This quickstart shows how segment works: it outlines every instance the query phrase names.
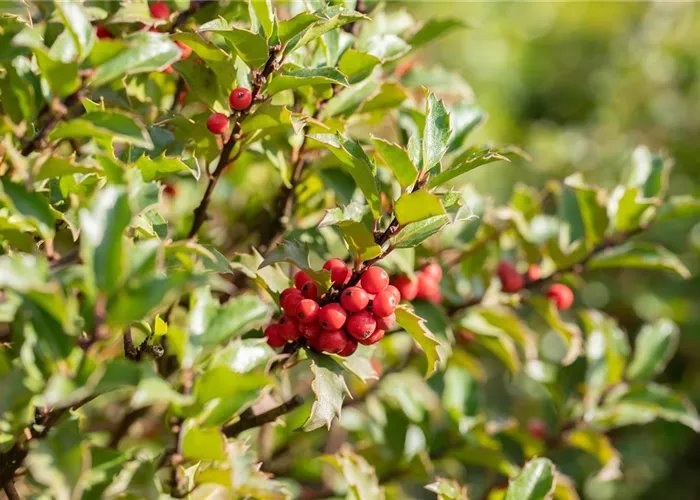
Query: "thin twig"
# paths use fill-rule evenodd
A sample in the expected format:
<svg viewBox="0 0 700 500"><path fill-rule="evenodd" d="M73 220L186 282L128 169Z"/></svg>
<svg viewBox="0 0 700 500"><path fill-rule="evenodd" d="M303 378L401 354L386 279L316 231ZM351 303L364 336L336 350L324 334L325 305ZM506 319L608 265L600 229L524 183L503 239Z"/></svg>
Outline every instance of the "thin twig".
<svg viewBox="0 0 700 500"><path fill-rule="evenodd" d="M281 416L290 412L303 404L303 398L295 394L292 398L276 407L257 415L251 413L247 415L242 415L240 420L223 428L222 431L227 437L234 437L246 430L258 427L274 421Z"/></svg>
<svg viewBox="0 0 700 500"><path fill-rule="evenodd" d="M11 481L4 485L3 489L6 495L8 500L21 500L21 498L14 485Z"/></svg>
<svg viewBox="0 0 700 500"><path fill-rule="evenodd" d="M209 175L209 181L202 199L198 207L194 211L194 217L192 226L188 234L188 238L191 239L195 237L201 227L208 218L207 211L214 189L225 169L232 160L231 154L240 137L241 131L241 125L246 118L251 114L252 106L246 110L241 112L237 118L231 134L228 140L222 149L217 166L213 173ZM280 46L271 47L269 57L262 72L256 80L252 90L252 102L254 103L267 79L277 66L275 60L278 53L281 48Z"/></svg>
<svg viewBox="0 0 700 500"><path fill-rule="evenodd" d="M111 448L117 448L122 438L127 435L132 425L138 420L144 416L150 411L150 407L141 407L130 411L124 416L113 433L108 446Z"/></svg>

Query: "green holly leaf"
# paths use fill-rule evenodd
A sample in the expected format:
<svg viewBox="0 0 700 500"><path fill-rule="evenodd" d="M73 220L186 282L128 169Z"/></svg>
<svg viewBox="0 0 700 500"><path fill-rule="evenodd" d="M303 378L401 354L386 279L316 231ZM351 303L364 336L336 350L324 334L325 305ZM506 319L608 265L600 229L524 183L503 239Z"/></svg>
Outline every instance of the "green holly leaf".
<svg viewBox="0 0 700 500"><path fill-rule="evenodd" d="M450 122L450 117L442 101L437 98L434 94L430 93L427 97L425 127L424 127L422 148L423 158L423 168L428 171L440 163L440 161L447 150L448 141L451 135Z"/></svg>
<svg viewBox="0 0 700 500"><path fill-rule="evenodd" d="M405 227L394 237L391 240L392 245L398 248L412 248L419 245L428 238L435 234L447 224L449 223L449 217L446 215L440 215L410 223Z"/></svg>
<svg viewBox="0 0 700 500"><path fill-rule="evenodd" d="M426 379L432 375L438 368L442 362L440 346L442 347L441 343L437 340L433 333L428 330L423 319L405 305L401 305L395 309L396 321L402 328L412 336L414 340L421 348L426 356L427 364Z"/></svg>
<svg viewBox="0 0 700 500"><path fill-rule="evenodd" d="M303 29L297 34L289 40L284 50L284 54L288 54L329 32L351 22L355 22L369 19L363 14L350 10L345 9L340 6L331 6L322 11L318 11L313 14L321 18L308 27Z"/></svg>
<svg viewBox="0 0 700 500"><path fill-rule="evenodd" d="M425 486L425 489L434 493L437 495L437 500L469 500L467 487L461 485L455 480L451 480L446 478L438 477L435 482L432 483Z"/></svg>
<svg viewBox="0 0 700 500"><path fill-rule="evenodd" d="M670 159L656 153L652 153L646 146L638 146L633 153L631 169L627 185L634 187L640 187L645 198L662 197L665 193L668 183L668 177L672 164Z"/></svg>
<svg viewBox="0 0 700 500"><path fill-rule="evenodd" d="M576 205L576 208L570 208L577 211L585 240L586 248L591 249L597 244L603 240L608 226L608 218L604 199L605 193L601 190L584 184L580 174L575 174L565 179L564 184L564 194L569 196L571 203ZM572 236L572 241L575 239L578 234Z"/></svg>
<svg viewBox="0 0 700 500"><path fill-rule="evenodd" d="M682 195L678 196L672 196L663 204L659 210L657 218L658 222L684 217L697 217L700 213L700 199L698 199L688 195Z"/></svg>
<svg viewBox="0 0 700 500"><path fill-rule="evenodd" d="M272 5L270 0L249 0L250 9L254 14L267 39L270 39L273 29L273 25L275 21L275 17Z"/></svg>
<svg viewBox="0 0 700 500"><path fill-rule="evenodd" d="M447 214L441 202L440 198L426 191L415 191L417 192L403 194L397 201L395 205L395 214L400 225L406 225Z"/></svg>
<svg viewBox="0 0 700 500"><path fill-rule="evenodd" d="M53 59L44 47L33 49L41 75L45 79L53 93L61 98L67 96L78 90L80 86L80 80L78 76L78 62L65 62Z"/></svg>
<svg viewBox="0 0 700 500"><path fill-rule="evenodd" d="M346 78L341 72L334 68L330 67L321 67L308 69L304 68L300 69L287 71L273 76L265 88L266 95L273 95L282 91L311 85L328 84L333 84L347 87L349 84Z"/></svg>
<svg viewBox="0 0 700 500"><path fill-rule="evenodd" d="M408 38L408 42L414 50L430 42L455 30L470 27L465 22L455 19L430 19L421 25L419 29Z"/></svg>
<svg viewBox="0 0 700 500"><path fill-rule="evenodd" d="M221 461L226 460L226 455L225 450L226 444L226 440L220 429L215 427L201 428L197 422L193 419L188 419L183 423L182 438L182 453L184 457L194 460L208 460Z"/></svg>
<svg viewBox="0 0 700 500"><path fill-rule="evenodd" d="M96 39L95 31L86 12L81 2L57 2L55 6L66 28L78 50L79 59L82 60L88 56Z"/></svg>
<svg viewBox="0 0 700 500"><path fill-rule="evenodd" d="M279 23L278 32L280 43L285 44L298 35L306 30L310 26L316 22L321 20L321 17L308 12L302 12L289 19L284 20Z"/></svg>
<svg viewBox="0 0 700 500"><path fill-rule="evenodd" d="M218 85L226 91L230 90L236 82L236 78L235 58L228 54L220 48L200 35L195 33L177 33L171 36L172 40L182 42L191 48L196 55L202 59L205 64L216 76ZM202 90L194 88L195 92Z"/></svg>
<svg viewBox="0 0 700 500"><path fill-rule="evenodd" d="M55 232L55 225L56 217L46 198L41 194L35 191L30 191L22 184L13 182L6 176L1 179L0 200L5 204L11 213L20 217L27 223L33 227L45 238L52 238Z"/></svg>
<svg viewBox="0 0 700 500"><path fill-rule="evenodd" d="M456 162L451 166L431 178L428 184L429 188L437 187L480 166L499 161L505 161L510 162L510 159L504 154L509 151L503 150L498 150L471 148L466 154L462 156L461 160Z"/></svg>
<svg viewBox="0 0 700 500"><path fill-rule="evenodd" d="M590 269L632 268L639 269L653 269L673 272L684 278L689 278L691 273L676 255L661 246L640 242L631 241L627 243L608 249L596 255L587 262L586 266Z"/></svg>
<svg viewBox="0 0 700 500"><path fill-rule="evenodd" d="M138 32L123 38L127 45L127 49L116 52L113 57L104 61L96 68L90 83L95 86L102 85L110 81L118 79L124 76L153 71L159 71L179 60L181 56L180 48L163 34L151 32Z"/></svg>
<svg viewBox="0 0 700 500"><path fill-rule="evenodd" d="M515 479L511 480L505 495L505 500L544 500L550 496L554 490L555 484L555 474L556 470L553 464L549 459L543 458L534 458L524 465L522 470Z"/></svg>
<svg viewBox="0 0 700 500"><path fill-rule="evenodd" d="M408 97L408 92L402 85L392 82L382 82L378 90L367 99L361 106L357 113L366 113L382 111L398 108Z"/></svg>
<svg viewBox="0 0 700 500"><path fill-rule="evenodd" d="M377 151L385 161L387 167L391 169L402 188L405 189L413 185L418 177L418 170L412 161L406 149L394 143L372 136L371 140Z"/></svg>
<svg viewBox="0 0 700 500"><path fill-rule="evenodd" d="M651 324L644 325L636 337L634 355L627 369L626 376L629 381L639 381L649 379L661 373L675 353L679 343L680 331L677 325L669 319L663 318Z"/></svg>
<svg viewBox="0 0 700 500"><path fill-rule="evenodd" d="M363 51L378 58L383 63L394 61L400 58L411 50L411 46L403 39L391 33L384 33L375 35L365 40L359 48Z"/></svg>
<svg viewBox="0 0 700 500"><path fill-rule="evenodd" d="M152 158L144 154L135 162L134 166L140 170L143 176L143 180L147 182L164 177L170 174L181 172L191 172L194 177L194 172L178 157L166 157L164 153L160 157Z"/></svg>
<svg viewBox="0 0 700 500"><path fill-rule="evenodd" d="M657 206L658 200L643 198L641 189L637 187L627 188L618 185L611 194L607 204L607 211L610 222L610 227L616 232L626 232L637 228L646 223L653 214L652 207Z"/></svg>
<svg viewBox="0 0 700 500"><path fill-rule="evenodd" d="M310 414L303 427L304 431L311 431L323 427L330 428L331 424L335 418L340 418L345 394L350 395L340 366L327 356L319 355L307 350L311 365L310 369L314 377L311 386L315 399L312 405Z"/></svg>
<svg viewBox="0 0 700 500"><path fill-rule="evenodd" d="M102 171L98 165L89 163L77 163L74 155L70 157L50 156L40 159L34 167L38 169L34 179L38 181L42 180L76 174L87 174Z"/></svg>
<svg viewBox="0 0 700 500"><path fill-rule="evenodd" d="M115 111L96 111L82 115L82 116L60 124L49 135L49 139L56 140L83 137L112 140L118 142L130 144L148 149L153 148L153 144L144 126L127 114Z"/></svg>
<svg viewBox="0 0 700 500"><path fill-rule="evenodd" d="M381 61L376 56L350 48L343 53L338 63L338 68L347 78L350 83L354 84L359 82L370 76L373 70Z"/></svg>
<svg viewBox="0 0 700 500"><path fill-rule="evenodd" d="M340 135L324 134L312 134L307 137L321 143L341 162L344 167L353 178L365 197L372 213L375 217L379 217L381 213L381 201L378 190L375 177L376 171L376 167L365 153L360 144L353 140L346 139Z"/></svg>
<svg viewBox="0 0 700 500"><path fill-rule="evenodd" d="M228 26L227 22L221 18L204 24L199 29L200 32L212 32L224 38L227 43L250 68L255 69L261 68L267 61L270 55L267 42L265 38L259 34L240 28L233 26Z"/></svg>

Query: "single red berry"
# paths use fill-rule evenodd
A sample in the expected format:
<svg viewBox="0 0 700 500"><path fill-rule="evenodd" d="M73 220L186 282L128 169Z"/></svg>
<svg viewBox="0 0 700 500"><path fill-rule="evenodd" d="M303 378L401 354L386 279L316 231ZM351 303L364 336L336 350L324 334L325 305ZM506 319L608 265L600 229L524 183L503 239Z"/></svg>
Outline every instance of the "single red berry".
<svg viewBox="0 0 700 500"><path fill-rule="evenodd" d="M540 266L537 264L531 264L528 269L528 277L530 281L535 281L540 279L542 275Z"/></svg>
<svg viewBox="0 0 700 500"><path fill-rule="evenodd" d="M166 74L170 74L173 73L174 70L173 70L172 66L168 66L161 71Z"/></svg>
<svg viewBox="0 0 700 500"><path fill-rule="evenodd" d="M287 341L282 337L281 332L281 327L277 324L271 324L265 329L264 334L267 340L268 345L273 348L278 348L283 346Z"/></svg>
<svg viewBox="0 0 700 500"><path fill-rule="evenodd" d="M347 312L340 304L332 303L321 308L318 317L318 321L323 328L329 330L336 330L343 327L347 318Z"/></svg>
<svg viewBox="0 0 700 500"><path fill-rule="evenodd" d="M476 337L474 333L468 330L462 330L458 332L458 339L462 342L466 344L469 344L474 341Z"/></svg>
<svg viewBox="0 0 700 500"><path fill-rule="evenodd" d="M308 299L314 299L314 300L318 298L318 289L316 284L313 280L305 282L301 289L301 291L303 296Z"/></svg>
<svg viewBox="0 0 700 500"><path fill-rule="evenodd" d="M322 331L318 338L317 345L318 349L324 352L333 353L337 353L343 350L348 342L348 338L343 330L335 330L331 331Z"/></svg>
<svg viewBox="0 0 700 500"><path fill-rule="evenodd" d="M501 261L498 266L497 271L498 276L502 284L502 290L507 293L515 293L519 291L524 287L525 283L524 277L520 274L512 263L508 261Z"/></svg>
<svg viewBox="0 0 700 500"><path fill-rule="evenodd" d="M423 300L433 301L440 293L439 288L438 282L428 275L421 272L417 274L418 280L418 288L416 298Z"/></svg>
<svg viewBox="0 0 700 500"><path fill-rule="evenodd" d="M330 259L324 264L323 269L331 271L331 279L334 285L339 286L347 282L350 276L350 271L346 264L341 259L334 258Z"/></svg>
<svg viewBox="0 0 700 500"><path fill-rule="evenodd" d="M360 344L368 346L376 343L382 339L385 335L385 331L377 328L373 334L368 337L364 339L357 339Z"/></svg>
<svg viewBox="0 0 700 500"><path fill-rule="evenodd" d="M391 315L398 304L394 294L390 291L385 290L385 291L378 293L372 301L372 310L377 316L384 317Z"/></svg>
<svg viewBox="0 0 700 500"><path fill-rule="evenodd" d="M375 315L376 323L376 328L382 330L390 330L395 325L396 317L394 313L384 317L380 317Z"/></svg>
<svg viewBox="0 0 700 500"><path fill-rule="evenodd" d="M221 113L213 113L208 117L207 122L207 129L214 134L223 134L227 129L229 125L229 120L227 116Z"/></svg>
<svg viewBox="0 0 700 500"><path fill-rule="evenodd" d="M319 304L315 300L309 299L304 299L297 304L296 309L296 318L300 323L305 324L316 322L319 315Z"/></svg>
<svg viewBox="0 0 700 500"><path fill-rule="evenodd" d="M341 306L348 312L359 312L365 309L369 303L370 297L366 291L359 287L354 286L346 289L342 292L340 299Z"/></svg>
<svg viewBox="0 0 700 500"><path fill-rule="evenodd" d="M400 275L395 278L393 282L393 286L397 288L400 294L400 299L408 301L411 301L415 299L418 291L418 280L411 280L408 276L404 275Z"/></svg>
<svg viewBox="0 0 700 500"><path fill-rule="evenodd" d="M534 418L527 421L527 431L532 438L539 440L546 438L547 431L545 423L540 419Z"/></svg>
<svg viewBox="0 0 700 500"><path fill-rule="evenodd" d="M376 329L376 320L373 314L368 311L361 311L349 317L346 324L346 330L349 335L357 339L365 339L374 333Z"/></svg>
<svg viewBox="0 0 700 500"><path fill-rule="evenodd" d="M96 34L98 39L113 39L114 37L110 31L105 27L101 25L97 25L96 28Z"/></svg>
<svg viewBox="0 0 700 500"><path fill-rule="evenodd" d="M251 105L252 99L252 95L251 91L245 88L239 87L232 91L229 97L229 101L230 105L234 110L241 111L245 110Z"/></svg>
<svg viewBox="0 0 700 500"><path fill-rule="evenodd" d="M290 295L300 295L301 297L301 291L295 288L289 288L284 289L280 295L280 304L283 309L289 309L285 304L285 303L287 299Z"/></svg>
<svg viewBox="0 0 700 500"><path fill-rule="evenodd" d="M338 352L338 356L347 357L353 354L357 350L358 344L357 340L353 338L346 337L347 342L344 348Z"/></svg>
<svg viewBox="0 0 700 500"><path fill-rule="evenodd" d="M307 282L313 280L303 271L299 271L295 274L294 279L295 287L299 289L301 289L303 285Z"/></svg>
<svg viewBox="0 0 700 500"><path fill-rule="evenodd" d="M422 271L425 274L432 277L436 281L440 281L443 275L442 269L440 265L436 263L430 263L423 268Z"/></svg>
<svg viewBox="0 0 700 500"><path fill-rule="evenodd" d="M393 285L389 284L385 290L385 292L389 292L393 295L395 299L397 304L401 301L401 294L398 289Z"/></svg>
<svg viewBox="0 0 700 500"><path fill-rule="evenodd" d="M299 303L303 301L304 297L299 293L297 294L291 294L286 297L285 302L283 308L286 316L291 317L296 319L296 309Z"/></svg>
<svg viewBox="0 0 700 500"><path fill-rule="evenodd" d="M164 19L169 17L170 11L167 5L163 2L150 3L149 8L151 16L156 19Z"/></svg>
<svg viewBox="0 0 700 500"><path fill-rule="evenodd" d="M297 321L293 318L289 316L283 316L279 321L281 335L285 340L290 341L295 341L301 337L301 333L299 330L299 325Z"/></svg>
<svg viewBox="0 0 700 500"><path fill-rule="evenodd" d="M165 196L169 197L173 197L175 196L177 192L176 187L171 184L166 184L165 183L163 192Z"/></svg>
<svg viewBox="0 0 700 500"><path fill-rule="evenodd" d="M307 344L311 345L318 337L321 332L321 326L317 323L311 323L307 324L299 324L299 330L303 336L307 339Z"/></svg>
<svg viewBox="0 0 700 500"><path fill-rule="evenodd" d="M176 39L175 44L178 45L181 51L181 59L187 59L192 53L193 49L181 41L177 40Z"/></svg>
<svg viewBox="0 0 700 500"><path fill-rule="evenodd" d="M371 294L377 294L383 291L389 285L389 277L386 271L382 268L371 266L363 274L361 280L361 285L364 290Z"/></svg>
<svg viewBox="0 0 700 500"><path fill-rule="evenodd" d="M574 293L569 287L563 284L558 283L550 286L547 292L548 298L553 301L559 310L565 310L570 308L574 301Z"/></svg>

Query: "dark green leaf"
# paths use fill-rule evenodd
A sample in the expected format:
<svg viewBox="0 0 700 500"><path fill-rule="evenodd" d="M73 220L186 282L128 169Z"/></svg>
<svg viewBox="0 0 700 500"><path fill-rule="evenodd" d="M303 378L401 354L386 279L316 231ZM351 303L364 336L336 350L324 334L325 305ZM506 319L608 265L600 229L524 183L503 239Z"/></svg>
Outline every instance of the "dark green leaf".
<svg viewBox="0 0 700 500"><path fill-rule="evenodd" d="M680 331L677 325L669 319L663 318L652 324L644 325L636 338L634 355L627 369L626 376L628 380L635 381L649 379L662 372L674 354L678 346Z"/></svg>
<svg viewBox="0 0 700 500"><path fill-rule="evenodd" d="M259 266L260 270L272 264L282 262L286 262L291 264L302 270L317 283L318 287L319 293L323 293L330 288L332 283L330 279L330 272L326 270L316 270L311 267L310 260L310 252L308 244L304 244L298 241L284 241L272 250Z"/></svg>
<svg viewBox="0 0 700 500"><path fill-rule="evenodd" d="M315 14L322 18L309 27L301 31L295 36L290 39L284 51L287 54L298 48L303 46L332 30L336 29L348 23L369 19L364 14L350 10L346 10L339 6L333 6Z"/></svg>
<svg viewBox="0 0 700 500"><path fill-rule="evenodd" d="M74 156L69 157L49 156L42 161L38 168L35 178L36 181L57 177L75 174L85 174L97 172L101 170L97 165L86 163L77 163Z"/></svg>
<svg viewBox="0 0 700 500"><path fill-rule="evenodd" d="M503 154L504 152L499 150L481 149L473 149L462 162L458 162L439 173L430 180L428 184L429 187L436 187L441 185L480 166L497 161L510 161L508 157Z"/></svg>
<svg viewBox="0 0 700 500"><path fill-rule="evenodd" d="M604 481L608 481L621 478L621 472L620 468L621 462L620 455L611 443L608 437L601 433L593 429L578 429L566 433L564 437L564 441L567 445L581 450L595 457L603 468L597 474L598 479Z"/></svg>
<svg viewBox="0 0 700 500"><path fill-rule="evenodd" d="M308 137L325 145L342 164L351 175L364 195L371 210L373 215L377 218L381 213L381 202L375 178L376 167L367 156L360 145L355 141L343 137L339 135L323 134L311 134Z"/></svg>
<svg viewBox="0 0 700 500"><path fill-rule="evenodd" d="M684 217L697 217L700 213L700 200L691 196L686 195L672 196L661 206L656 220L660 221Z"/></svg>
<svg viewBox="0 0 700 500"><path fill-rule="evenodd" d="M653 211L649 209L657 204L656 200L643 198L640 188L636 187L630 188L625 188L619 185L611 194L610 198L607 205L607 210L611 228L617 232L626 232L637 228L646 223L648 218L652 215Z"/></svg>
<svg viewBox="0 0 700 500"><path fill-rule="evenodd" d="M281 43L284 44L301 33L314 23L320 20L321 18L314 14L306 12L302 12L291 18L284 20L279 23L278 35Z"/></svg>
<svg viewBox="0 0 700 500"><path fill-rule="evenodd" d="M358 83L366 78L371 74L373 69L381 62L376 56L367 53L361 52L351 48L345 51L339 60L338 67L341 72L347 77L348 81L352 84Z"/></svg>
<svg viewBox="0 0 700 500"><path fill-rule="evenodd" d="M143 180L147 182L152 180L161 178L173 173L182 172L188 172L193 173L187 165L180 159L176 157L167 157L163 154L156 158L152 158L143 154L133 165L140 170L143 176Z"/></svg>
<svg viewBox="0 0 700 500"><path fill-rule="evenodd" d="M676 255L661 246L639 242L629 242L622 245L603 251L588 261L587 268L592 269L629 268L662 270L676 273L684 278L690 277L690 272Z"/></svg>
<svg viewBox="0 0 700 500"><path fill-rule="evenodd" d="M92 77L92 84L98 86L127 75L161 70L179 60L181 56L180 48L163 34L150 32L138 32L123 39L128 45L126 50L117 52L115 56L105 61L97 67Z"/></svg>
<svg viewBox="0 0 700 500"><path fill-rule="evenodd" d="M38 231L44 238L52 238L55 231L55 216L46 198L36 191L28 191L26 187L22 184L13 182L5 175L1 181L0 199L7 205L11 212L22 217Z"/></svg>
<svg viewBox="0 0 700 500"><path fill-rule="evenodd" d="M504 500L545 500L554 491L555 481L555 467L549 459L545 458L536 458L529 461L523 468L519 475L509 483Z"/></svg>
<svg viewBox="0 0 700 500"><path fill-rule="evenodd" d="M443 102L436 97L432 93L427 96L426 113L426 120L423 135L423 170L429 170L440 163L440 161L447 150L448 141L451 135L450 122L450 118Z"/></svg>
<svg viewBox="0 0 700 500"><path fill-rule="evenodd" d="M294 89L305 86L323 84L335 84L343 86L348 86L349 84L346 78L341 72L334 68L330 67L321 67L309 69L298 69L274 75L266 87L265 92L268 95L273 95L279 92L290 89Z"/></svg>
<svg viewBox="0 0 700 500"><path fill-rule="evenodd" d="M441 344L435 337L433 333L428 330L423 319L417 315L413 310L409 309L403 304L395 309L396 320L399 325L410 334L423 351L427 360L427 369L425 377L426 379L436 371L442 361L440 351Z"/></svg>
<svg viewBox="0 0 700 500"><path fill-rule="evenodd" d="M267 61L269 57L269 51L267 42L263 36L241 28L234 27L226 28L221 24L226 22L220 19L202 25L198 31L216 33L224 38L228 44L249 67L253 69L257 69L263 66Z"/></svg>
<svg viewBox="0 0 700 500"><path fill-rule="evenodd" d="M434 217L417 222L410 223L404 228L391 240L392 244L398 248L411 248L417 246L431 236L435 234L447 224L449 223L449 217L446 215L439 215Z"/></svg>
<svg viewBox="0 0 700 500"><path fill-rule="evenodd" d="M418 176L418 170L411 160L407 151L399 145L373 136L371 140L378 152L383 158L387 166L391 169L402 188L406 189L414 184Z"/></svg>
<svg viewBox="0 0 700 500"><path fill-rule="evenodd" d="M78 90L80 86L80 80L78 76L78 62L67 63L52 59L48 53L44 48L34 50L38 65L42 76L47 82L53 93L60 97L68 96Z"/></svg>
<svg viewBox="0 0 700 500"><path fill-rule="evenodd" d="M414 48L420 47L454 30L468 27L468 25L461 20L451 19L430 19L423 24L408 40L409 44Z"/></svg>
<svg viewBox="0 0 700 500"><path fill-rule="evenodd" d="M52 131L49 136L52 140L56 140L81 137L87 137L103 139L111 139L117 142L127 143L149 149L154 146L145 128L132 117L123 113L114 111L95 111L61 124Z"/></svg>
<svg viewBox="0 0 700 500"><path fill-rule="evenodd" d="M86 58L90 52L96 39L95 31L82 4L77 2L57 2L55 6L61 17L77 48L81 60Z"/></svg>

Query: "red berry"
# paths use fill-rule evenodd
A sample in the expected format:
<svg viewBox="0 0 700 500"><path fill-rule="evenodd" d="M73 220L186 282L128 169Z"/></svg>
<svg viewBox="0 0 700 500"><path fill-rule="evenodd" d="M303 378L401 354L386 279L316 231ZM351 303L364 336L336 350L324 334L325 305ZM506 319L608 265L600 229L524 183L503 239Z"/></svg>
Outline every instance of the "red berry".
<svg viewBox="0 0 700 500"><path fill-rule="evenodd" d="M401 300L401 294L398 289L393 285L388 285L385 291L391 293L394 297L396 301L397 305Z"/></svg>
<svg viewBox="0 0 700 500"><path fill-rule="evenodd" d="M111 39L115 37L112 34L108 29L101 25L97 25L96 28L96 34L98 39Z"/></svg>
<svg viewBox="0 0 700 500"><path fill-rule="evenodd" d="M280 305L281 305L283 309L289 309L285 304L288 297L292 295L301 295L301 291L295 288L285 288L280 295Z"/></svg>
<svg viewBox="0 0 700 500"><path fill-rule="evenodd" d="M417 274L418 280L418 288L416 298L433 302L435 302L436 297L439 297L440 294L438 282L430 276L421 272Z"/></svg>
<svg viewBox="0 0 700 500"><path fill-rule="evenodd" d="M353 354L357 350L358 344L357 340L352 338L346 337L347 342L344 348L338 352L338 356L347 357Z"/></svg>
<svg viewBox="0 0 700 500"><path fill-rule="evenodd" d="M172 66L168 66L161 71L166 74L170 74L173 73L174 70L173 70Z"/></svg>
<svg viewBox="0 0 700 500"><path fill-rule="evenodd" d="M318 298L318 289L316 284L313 280L305 282L301 289L301 291L303 296L308 299L314 299L314 300Z"/></svg>
<svg viewBox="0 0 700 500"><path fill-rule="evenodd" d="M295 287L299 289L301 289L303 285L307 282L313 280L303 271L299 271L295 274L294 279Z"/></svg>
<svg viewBox="0 0 700 500"><path fill-rule="evenodd" d="M208 117L207 122L207 127L209 131L215 134L223 134L227 129L229 125L229 120L227 116L221 113L213 113Z"/></svg>
<svg viewBox="0 0 700 500"><path fill-rule="evenodd" d="M178 45L181 51L181 59L187 59L192 53L193 49L181 41L177 40L174 44Z"/></svg>
<svg viewBox="0 0 700 500"><path fill-rule="evenodd" d="M332 303L321 308L318 317L318 321L323 328L329 330L336 330L342 328L346 321L347 317L347 312L338 303Z"/></svg>
<svg viewBox="0 0 700 500"><path fill-rule="evenodd" d="M344 349L348 341L346 334L341 330L335 330L331 331L322 331L318 339L317 344L318 349L324 352L333 353L338 353Z"/></svg>
<svg viewBox="0 0 700 500"><path fill-rule="evenodd" d="M170 13L168 6L163 2L156 2L149 5L150 14L153 18L160 19L164 19L168 17Z"/></svg>
<svg viewBox="0 0 700 500"><path fill-rule="evenodd" d="M297 304L296 309L296 318L300 323L305 324L316 322L319 315L319 304L315 300L309 299L304 299Z"/></svg>
<svg viewBox="0 0 700 500"><path fill-rule="evenodd" d="M314 342L315 342L321 332L321 326L317 323L311 323L307 324L299 324L299 330L303 337L307 338L307 342L310 346Z"/></svg>
<svg viewBox="0 0 700 500"><path fill-rule="evenodd" d="M529 280L534 281L538 280L540 279L542 275L540 266L537 264L531 264L528 269L528 276Z"/></svg>
<svg viewBox="0 0 700 500"><path fill-rule="evenodd" d="M386 271L381 268L371 266L363 274L361 280L361 285L364 290L371 294L377 294L383 291L389 283L389 277Z"/></svg>
<svg viewBox="0 0 700 500"><path fill-rule="evenodd" d="M334 285L339 286L343 284L348 280L350 275L350 271L346 264L340 259L333 258L324 263L323 269L331 271L331 279Z"/></svg>
<svg viewBox="0 0 700 500"><path fill-rule="evenodd" d="M171 197L175 196L177 192L176 187L170 184L166 184L165 183L163 192L165 196Z"/></svg>
<svg viewBox="0 0 700 500"><path fill-rule="evenodd" d="M281 327L277 324L271 324L265 329L264 334L267 340L268 345L273 348L278 348L283 346L287 342L281 335Z"/></svg>
<svg viewBox="0 0 700 500"><path fill-rule="evenodd" d="M545 423L540 419L534 418L529 420L527 424L527 431L531 437L538 440L542 439L546 436L547 432Z"/></svg>
<svg viewBox="0 0 700 500"><path fill-rule="evenodd" d="M398 304L394 294L390 291L386 290L376 295L372 302L372 310L377 316L384 317L391 315Z"/></svg>
<svg viewBox="0 0 700 500"><path fill-rule="evenodd" d="M515 293L521 290L524 286L525 282L524 277L520 274L512 263L508 261L503 261L499 263L497 270L498 276L502 284L502 290L507 293Z"/></svg>
<svg viewBox="0 0 700 500"><path fill-rule="evenodd" d="M396 317L394 313L393 313L385 317L381 317L375 316L376 322L376 328L382 330L389 330L393 327L395 323Z"/></svg>
<svg viewBox="0 0 700 500"><path fill-rule="evenodd" d="M230 105L234 110L241 111L245 110L251 105L252 99L252 95L251 91L245 88L239 87L232 91L229 97L229 101Z"/></svg>
<svg viewBox="0 0 700 500"><path fill-rule="evenodd" d="M458 339L462 342L466 344L469 344L475 340L476 336L474 333L468 330L462 330L458 332Z"/></svg>
<svg viewBox="0 0 700 500"><path fill-rule="evenodd" d="M303 301L304 297L299 293L297 294L290 294L285 300L284 306L283 308L286 316L296 319L296 309L299 303Z"/></svg>
<svg viewBox="0 0 700 500"><path fill-rule="evenodd" d="M559 310L565 310L570 308L574 301L574 293L569 287L563 284L554 284L549 287L547 294L548 298L553 301Z"/></svg>
<svg viewBox="0 0 700 500"><path fill-rule="evenodd" d="M285 340L290 341L295 341L301 337L301 333L299 330L299 325L297 321L293 318L288 316L283 316L279 322L281 335Z"/></svg>
<svg viewBox="0 0 700 500"><path fill-rule="evenodd" d="M359 343L366 346L375 344L383 338L385 334L385 330L377 329L374 333L365 339L357 339Z"/></svg>
<svg viewBox="0 0 700 500"><path fill-rule="evenodd" d="M430 263L423 268L422 271L425 274L432 277L436 281L440 281L443 275L442 269L439 264L435 263Z"/></svg>
<svg viewBox="0 0 700 500"><path fill-rule="evenodd" d="M359 312L365 309L369 302L370 298L367 292L361 288L354 286L346 289L342 292L340 300L341 305L347 312Z"/></svg>
<svg viewBox="0 0 700 500"><path fill-rule="evenodd" d="M418 291L418 280L411 280L408 276L404 275L400 275L395 278L392 284L397 288L400 293L400 298L407 301L411 301L415 299Z"/></svg>
<svg viewBox="0 0 700 500"><path fill-rule="evenodd" d="M376 320L373 314L368 311L361 311L349 317L346 326L346 330L349 335L357 339L365 339L374 333L376 329Z"/></svg>

